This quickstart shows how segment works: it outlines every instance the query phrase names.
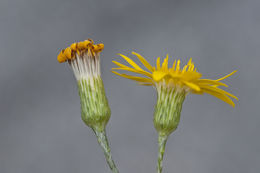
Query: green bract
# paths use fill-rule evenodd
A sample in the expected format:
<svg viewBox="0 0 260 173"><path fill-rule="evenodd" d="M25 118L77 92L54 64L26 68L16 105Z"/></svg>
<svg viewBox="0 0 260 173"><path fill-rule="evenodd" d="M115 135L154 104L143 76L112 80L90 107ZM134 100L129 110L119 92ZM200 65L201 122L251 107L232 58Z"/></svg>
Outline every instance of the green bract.
<svg viewBox="0 0 260 173"><path fill-rule="evenodd" d="M184 101L186 93L185 90L180 90L176 88L166 87L160 86L162 87L157 87L158 95L157 102L155 107L154 116L154 125L160 136L167 136L171 134L178 126L180 119L183 101Z"/></svg>
<svg viewBox="0 0 260 173"><path fill-rule="evenodd" d="M91 77L87 79L80 79L78 82L78 86L79 94L81 102L81 115L82 119L86 125L96 130L103 131L110 118L111 113L105 93L104 87L103 84L101 77Z"/></svg>

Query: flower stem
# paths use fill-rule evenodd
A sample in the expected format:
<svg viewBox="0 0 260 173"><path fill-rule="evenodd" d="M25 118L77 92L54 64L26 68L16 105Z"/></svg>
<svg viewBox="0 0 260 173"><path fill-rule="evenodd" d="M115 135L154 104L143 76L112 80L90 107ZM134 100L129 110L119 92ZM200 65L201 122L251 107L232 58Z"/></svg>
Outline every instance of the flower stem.
<svg viewBox="0 0 260 173"><path fill-rule="evenodd" d="M158 139L158 156L157 169L157 173L162 173L162 165L165 149L165 147L168 137L167 135L163 135L159 134Z"/></svg>
<svg viewBox="0 0 260 173"><path fill-rule="evenodd" d="M98 142L102 148L103 149L106 160L110 168L113 173L119 173L119 172L112 158L108 141L106 134L106 131L104 130L101 131L93 129L94 132L97 138Z"/></svg>

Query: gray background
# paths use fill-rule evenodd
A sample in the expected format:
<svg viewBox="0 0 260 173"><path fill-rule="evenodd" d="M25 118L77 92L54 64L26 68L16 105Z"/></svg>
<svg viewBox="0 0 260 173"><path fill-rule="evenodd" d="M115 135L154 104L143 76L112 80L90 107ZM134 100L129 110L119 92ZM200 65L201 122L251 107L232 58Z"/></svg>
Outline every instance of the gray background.
<svg viewBox="0 0 260 173"><path fill-rule="evenodd" d="M118 78L109 71L114 66L111 61L116 59L123 62L116 54L120 52L132 57L131 51L137 51L154 64L157 56L164 56L169 52L172 63L174 58L180 58L186 63L191 55L199 70L207 78L215 79L236 69L239 72L224 82L232 86L226 89L241 98L234 108L211 96L189 95L184 103L180 125L176 132L171 136L167 144L164 165L164 172L193 173L256 173L260 171L259 104L260 22L260 0L217 0L213 1L203 0L140 1L106 0L101 1L93 0L44 0L1 0L0 5L0 157L0 173L7 173L93 173L110 172L102 153L91 130L84 125L80 117L80 104L74 77L68 65L58 63L56 57L60 50L68 46L73 42L91 38L106 45L102 55L102 74L112 113L107 129L114 159L122 173L142 172L147 173L155 172L157 153L157 138L152 121L154 105L156 101L156 91L151 87L142 87L130 80Z"/></svg>

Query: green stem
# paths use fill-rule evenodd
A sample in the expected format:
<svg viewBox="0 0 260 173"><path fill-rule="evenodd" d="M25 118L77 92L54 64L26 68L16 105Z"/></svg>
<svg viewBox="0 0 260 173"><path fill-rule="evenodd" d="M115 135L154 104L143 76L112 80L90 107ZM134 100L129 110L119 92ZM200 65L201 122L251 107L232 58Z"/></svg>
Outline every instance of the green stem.
<svg viewBox="0 0 260 173"><path fill-rule="evenodd" d="M106 160L110 168L113 173L119 173L119 172L112 158L108 141L106 134L106 131L104 130L100 131L93 129L94 132L97 137L98 142L102 148L103 149Z"/></svg>
<svg viewBox="0 0 260 173"><path fill-rule="evenodd" d="M158 140L158 156L157 169L157 173L162 173L162 165L165 149L165 147L168 137L167 135L160 135L159 133Z"/></svg>

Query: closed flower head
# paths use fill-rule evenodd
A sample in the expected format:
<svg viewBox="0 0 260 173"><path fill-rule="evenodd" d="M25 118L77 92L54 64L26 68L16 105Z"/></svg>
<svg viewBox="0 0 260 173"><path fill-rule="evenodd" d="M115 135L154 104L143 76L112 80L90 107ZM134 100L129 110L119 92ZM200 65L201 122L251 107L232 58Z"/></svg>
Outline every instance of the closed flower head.
<svg viewBox="0 0 260 173"><path fill-rule="evenodd" d="M81 101L81 112L82 118L85 123L92 128L100 130L104 129L110 117L110 109L107 100L101 76L100 67L100 52L103 50L104 46L103 44L94 44L93 40L89 39L84 41L76 43L71 44L71 46L64 49L58 55L57 59L60 63L64 62L68 62L72 69L76 78L78 85L79 93Z"/></svg>

